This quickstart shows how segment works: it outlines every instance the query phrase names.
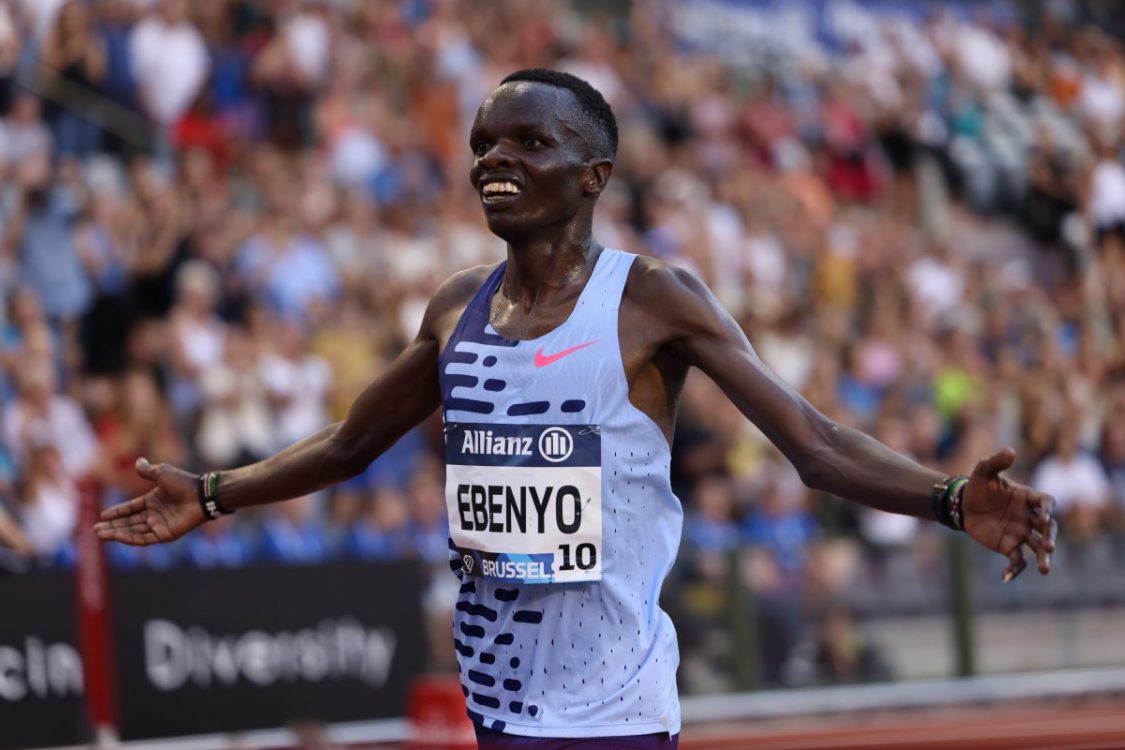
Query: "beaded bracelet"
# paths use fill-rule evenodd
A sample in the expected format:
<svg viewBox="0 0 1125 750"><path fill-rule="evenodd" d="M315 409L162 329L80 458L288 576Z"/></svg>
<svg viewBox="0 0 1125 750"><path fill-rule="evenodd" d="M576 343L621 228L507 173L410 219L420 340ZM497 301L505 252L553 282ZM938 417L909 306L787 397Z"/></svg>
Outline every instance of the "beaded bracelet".
<svg viewBox="0 0 1125 750"><path fill-rule="evenodd" d="M949 528L959 531L964 531L963 491L968 481L968 476L949 476L934 485L930 500L932 513L936 520Z"/></svg>
<svg viewBox="0 0 1125 750"><path fill-rule="evenodd" d="M220 473L219 471L201 473L197 478L197 495L205 516L210 520L214 520L224 515L228 515L234 512L225 508L218 502L217 495Z"/></svg>

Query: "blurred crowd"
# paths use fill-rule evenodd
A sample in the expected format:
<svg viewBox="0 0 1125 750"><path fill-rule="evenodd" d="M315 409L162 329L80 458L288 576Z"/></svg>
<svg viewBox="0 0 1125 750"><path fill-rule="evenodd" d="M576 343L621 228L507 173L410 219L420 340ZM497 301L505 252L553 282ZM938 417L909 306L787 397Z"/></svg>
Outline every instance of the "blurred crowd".
<svg viewBox="0 0 1125 750"><path fill-rule="evenodd" d="M1018 450L1012 476L1055 495L1063 528L1062 570L1113 570L1125 563L1125 50L1120 39L1082 21L1083 3L1043 2L1032 19L950 10L907 19L848 3L829 40L813 34L739 40L724 19L737 5L657 0L605 5L528 0L493 3L442 0L0 0L0 539L7 568L72 565L78 497L92 490L108 505L146 490L131 468L139 455L201 471L258 460L344 416L352 399L415 334L429 294L454 270L503 257L503 244L488 233L468 182L468 126L481 100L505 74L523 67L558 67L588 79L613 104L622 132L614 178L599 204L595 234L603 244L685 264L704 278L744 328L764 361L826 413L931 466L959 474L1004 444ZM686 385L675 442L673 480L686 509L683 551L669 598L694 655L723 652L713 624L723 621L731 571L755 593L769 681L871 679L889 672L851 620L863 607L942 608L944 529L814 495L711 383L693 376ZM149 568L416 558L441 564L447 556L440 423L435 415L357 478L331 491L224 519L171 546L107 548L113 566ZM1064 575L1050 603L1065 602L1086 575ZM768 54L734 54L753 42Z"/></svg>

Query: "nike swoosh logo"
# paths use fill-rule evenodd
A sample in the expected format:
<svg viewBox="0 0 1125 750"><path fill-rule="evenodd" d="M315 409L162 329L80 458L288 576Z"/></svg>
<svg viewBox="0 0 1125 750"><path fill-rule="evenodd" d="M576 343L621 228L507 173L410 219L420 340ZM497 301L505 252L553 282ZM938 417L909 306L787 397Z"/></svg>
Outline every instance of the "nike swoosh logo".
<svg viewBox="0 0 1125 750"><path fill-rule="evenodd" d="M535 367L542 368L547 366L571 354L599 342L595 340L580 344L550 355L545 355L541 347L536 351L534 362Z"/></svg>

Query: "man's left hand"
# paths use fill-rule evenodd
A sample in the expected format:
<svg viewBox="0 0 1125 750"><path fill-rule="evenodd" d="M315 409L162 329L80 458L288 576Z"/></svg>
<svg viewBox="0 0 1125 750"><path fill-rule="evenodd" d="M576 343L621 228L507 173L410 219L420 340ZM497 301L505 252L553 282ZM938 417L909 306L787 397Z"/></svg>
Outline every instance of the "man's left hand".
<svg viewBox="0 0 1125 750"><path fill-rule="evenodd" d="M1051 554L1055 548L1057 524L1053 517L1055 502L1053 497L1012 482L999 475L1013 464L1016 455L1011 448L1005 449L977 463L963 492L963 508L965 531L980 544L1007 557L1009 563L1002 576L1006 583L1020 574L1027 565L1023 552L1024 544L1035 554L1040 574L1046 574L1050 572Z"/></svg>

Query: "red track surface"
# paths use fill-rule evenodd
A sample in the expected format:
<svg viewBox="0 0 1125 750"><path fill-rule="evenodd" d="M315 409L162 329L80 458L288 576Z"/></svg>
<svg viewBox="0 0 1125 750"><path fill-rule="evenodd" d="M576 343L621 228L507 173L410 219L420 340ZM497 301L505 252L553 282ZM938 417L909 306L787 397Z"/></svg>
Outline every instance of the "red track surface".
<svg viewBox="0 0 1125 750"><path fill-rule="evenodd" d="M811 728L793 722L787 728L747 725L685 728L680 746L685 750L768 750L859 749L896 750L900 748L946 750L1125 750L1125 699L1080 706L1055 706L1015 709L1008 708L976 709L968 712L918 715L893 715L834 721L829 725L818 719Z"/></svg>

